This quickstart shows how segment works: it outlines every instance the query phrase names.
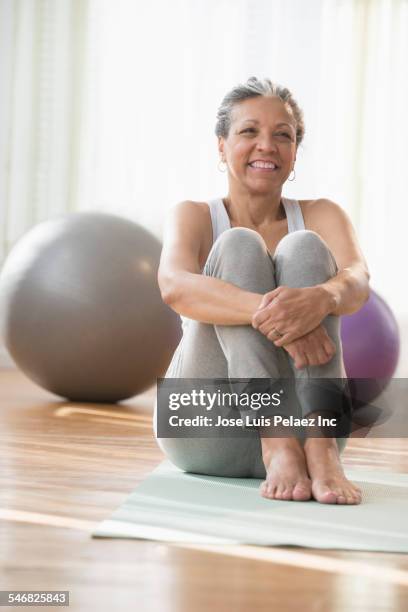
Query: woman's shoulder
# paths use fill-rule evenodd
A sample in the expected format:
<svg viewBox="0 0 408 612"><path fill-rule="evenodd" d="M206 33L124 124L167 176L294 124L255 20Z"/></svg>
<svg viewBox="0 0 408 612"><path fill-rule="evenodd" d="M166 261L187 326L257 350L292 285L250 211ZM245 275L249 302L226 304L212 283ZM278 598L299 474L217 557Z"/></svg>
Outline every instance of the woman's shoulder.
<svg viewBox="0 0 408 612"><path fill-rule="evenodd" d="M169 218L177 220L183 223L198 225L202 227L212 222L208 203L201 201L184 200L172 205L168 213Z"/></svg>
<svg viewBox="0 0 408 612"><path fill-rule="evenodd" d="M329 199L325 198L316 198L318 199L298 200L304 219L306 228L318 231L319 228L331 225L337 221L344 220L346 214L344 210L340 205Z"/></svg>
<svg viewBox="0 0 408 612"><path fill-rule="evenodd" d="M209 206L208 202L202 201L185 200L180 202L179 202L172 207L175 212L190 216L192 215L197 216L209 216Z"/></svg>
<svg viewBox="0 0 408 612"><path fill-rule="evenodd" d="M328 208L337 207L338 205L331 200L324 198L316 198L318 199L297 200L303 211L308 212L313 212L316 210L326 209Z"/></svg>
<svg viewBox="0 0 408 612"><path fill-rule="evenodd" d="M200 234L205 242L208 238L208 240L212 238L212 225L211 216L208 203L203 201L184 200L172 206L170 211L171 217L176 223L180 227L185 231L194 231L197 235Z"/></svg>

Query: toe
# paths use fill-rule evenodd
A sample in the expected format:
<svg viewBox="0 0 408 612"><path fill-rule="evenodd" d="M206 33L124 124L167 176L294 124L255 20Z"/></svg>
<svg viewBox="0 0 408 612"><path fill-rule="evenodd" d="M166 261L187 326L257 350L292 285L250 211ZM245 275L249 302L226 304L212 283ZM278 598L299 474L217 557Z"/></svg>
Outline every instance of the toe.
<svg viewBox="0 0 408 612"><path fill-rule="evenodd" d="M323 487L317 492L316 499L321 503L336 504L338 496L337 495L330 487L326 486L324 487Z"/></svg>
<svg viewBox="0 0 408 612"><path fill-rule="evenodd" d="M293 491L293 487L286 487L283 492L282 495L282 499L285 500L290 500L292 499Z"/></svg>
<svg viewBox="0 0 408 612"><path fill-rule="evenodd" d="M355 486L349 482L341 487L340 493L340 497L346 500L343 502L337 502L340 503L344 503L349 505L358 504L361 500L361 491Z"/></svg>
<svg viewBox="0 0 408 612"><path fill-rule="evenodd" d="M279 485L276 490L275 495L275 499L279 499L279 500L283 499L284 486L280 485Z"/></svg>
<svg viewBox="0 0 408 612"><path fill-rule="evenodd" d="M267 481L265 481L261 483L260 488L260 492L263 497L269 498L270 496L270 489L269 485Z"/></svg>
<svg viewBox="0 0 408 612"><path fill-rule="evenodd" d="M295 487L293 491L293 499L297 501L305 501L310 499L311 497L311 493L310 486L307 485L302 483L298 483Z"/></svg>
<svg viewBox="0 0 408 612"><path fill-rule="evenodd" d="M357 488L353 488L353 495L356 500L360 500L361 502L362 494L361 490Z"/></svg>
<svg viewBox="0 0 408 612"><path fill-rule="evenodd" d="M266 498L269 499L275 499L276 493L276 486L272 484L267 481L265 481L261 487L261 495Z"/></svg>
<svg viewBox="0 0 408 612"><path fill-rule="evenodd" d="M362 499L361 493L355 492L354 491L351 495L351 499L352 499L351 503L354 504L360 504Z"/></svg>

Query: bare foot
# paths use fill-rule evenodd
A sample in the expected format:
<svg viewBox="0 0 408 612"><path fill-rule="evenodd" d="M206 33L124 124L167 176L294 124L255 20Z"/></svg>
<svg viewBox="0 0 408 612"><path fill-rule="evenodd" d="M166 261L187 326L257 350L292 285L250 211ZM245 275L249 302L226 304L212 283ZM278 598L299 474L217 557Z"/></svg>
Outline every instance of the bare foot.
<svg viewBox="0 0 408 612"><path fill-rule="evenodd" d="M264 464L267 472L266 480L261 484L260 491L262 496L269 499L286 500L305 501L311 499L311 481L308 476L304 452L300 443L296 438L261 438Z"/></svg>
<svg viewBox="0 0 408 612"><path fill-rule="evenodd" d="M332 504L360 504L362 497L361 490L346 478L344 474L336 441L334 438L308 438L304 444L304 448L309 476L312 480L312 494L315 500L321 503Z"/></svg>

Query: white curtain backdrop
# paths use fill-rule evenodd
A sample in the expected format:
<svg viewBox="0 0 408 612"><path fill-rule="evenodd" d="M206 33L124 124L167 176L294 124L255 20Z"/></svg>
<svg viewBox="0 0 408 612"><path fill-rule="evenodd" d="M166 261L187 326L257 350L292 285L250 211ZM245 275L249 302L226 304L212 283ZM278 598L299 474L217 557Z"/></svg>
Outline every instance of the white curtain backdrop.
<svg viewBox="0 0 408 612"><path fill-rule="evenodd" d="M372 274L371 285L385 297L399 317L408 316L408 304L404 278L405 265L408 260L408 242L406 236L408 224L407 192L405 183L407 155L408 127L406 112L408 105L408 2L404 0L371 0L355 2L327 0L322 7L322 31L320 85L317 100L317 142L313 149L313 167L318 174L318 192L339 202L351 215Z"/></svg>
<svg viewBox="0 0 408 612"><path fill-rule="evenodd" d="M372 286L386 298L398 316L408 315L402 267L407 260L405 172L408 94L406 59L408 55L408 0L198 0L1 0L0 5L0 187L1 259L24 232L35 223L61 212L92 209L112 212L137 220L160 237L165 210L181 199L205 199L226 193L226 178L216 170L218 160L214 128L216 109L228 88L252 75L269 77L291 88L305 113L307 135L298 156L295 182L286 184L284 194L301 198L328 197L340 203L352 217L372 273Z"/></svg>
<svg viewBox="0 0 408 612"><path fill-rule="evenodd" d="M2 261L13 244L25 231L38 222L56 214L75 209L76 161L81 131L82 89L83 77L84 38L87 26L86 3L67 0L0 0L0 261Z"/></svg>

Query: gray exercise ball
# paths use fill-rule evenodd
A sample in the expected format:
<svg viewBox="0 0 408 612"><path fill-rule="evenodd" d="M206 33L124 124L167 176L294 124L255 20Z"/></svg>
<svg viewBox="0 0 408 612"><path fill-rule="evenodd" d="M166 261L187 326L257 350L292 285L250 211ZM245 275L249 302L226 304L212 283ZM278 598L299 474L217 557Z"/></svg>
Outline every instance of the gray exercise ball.
<svg viewBox="0 0 408 612"><path fill-rule="evenodd" d="M114 402L128 398L145 390L164 374L181 336L179 317L161 299L157 278L161 244L154 236L134 222L110 214L96 213L78 213L55 218L37 225L18 241L6 260L0 275L0 329L6 346L15 362L28 377L49 391L72 400L98 402Z"/></svg>

